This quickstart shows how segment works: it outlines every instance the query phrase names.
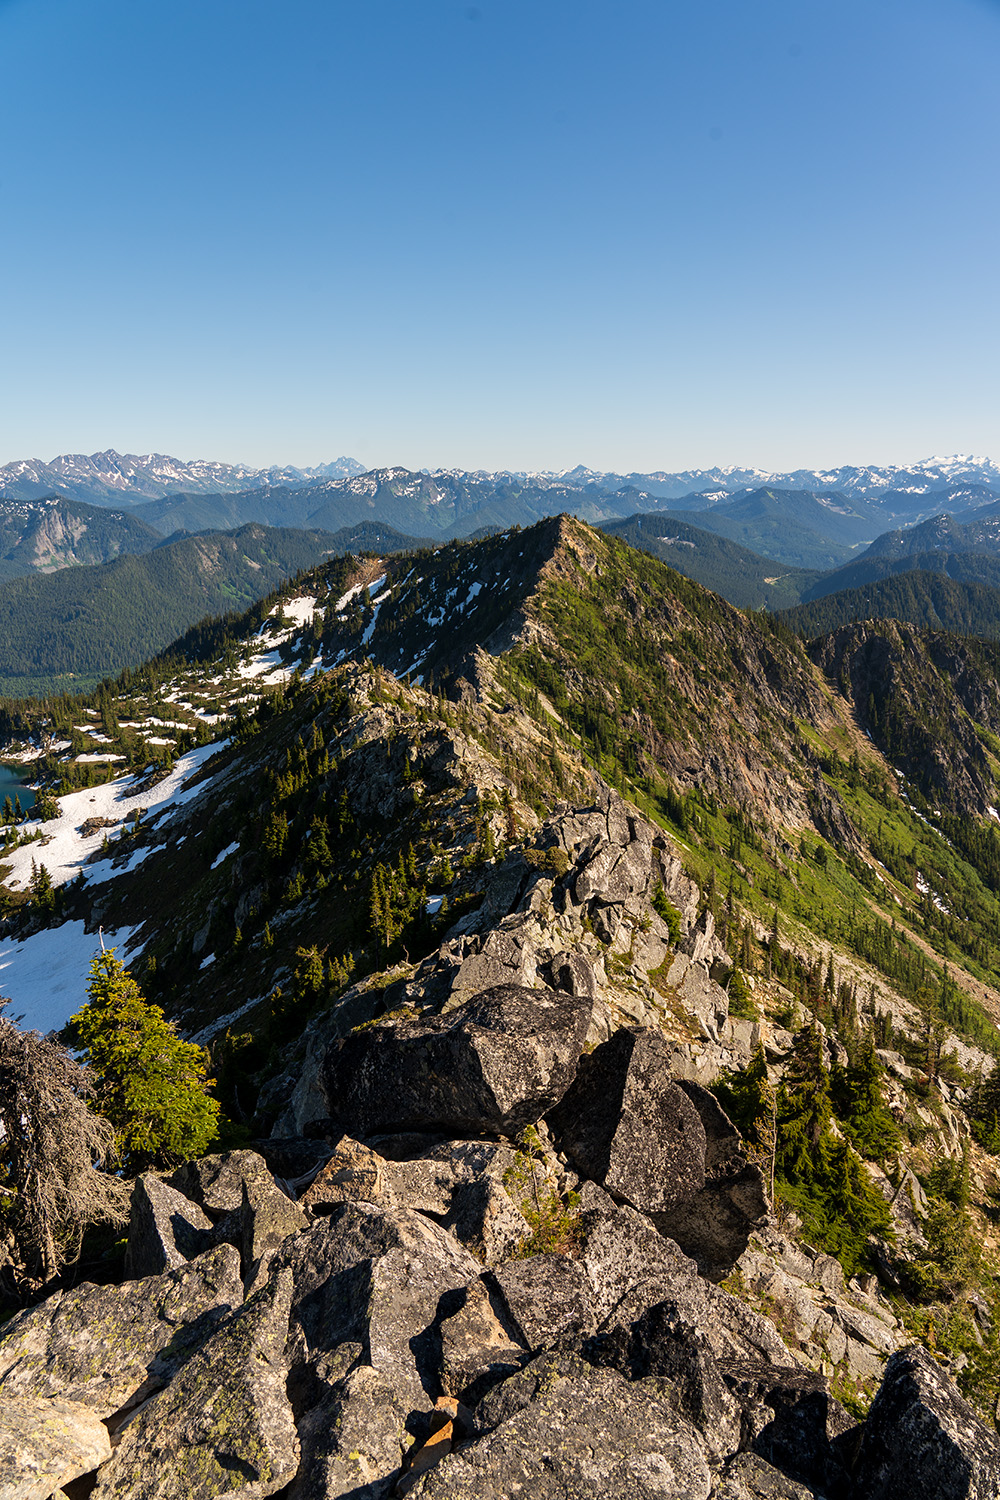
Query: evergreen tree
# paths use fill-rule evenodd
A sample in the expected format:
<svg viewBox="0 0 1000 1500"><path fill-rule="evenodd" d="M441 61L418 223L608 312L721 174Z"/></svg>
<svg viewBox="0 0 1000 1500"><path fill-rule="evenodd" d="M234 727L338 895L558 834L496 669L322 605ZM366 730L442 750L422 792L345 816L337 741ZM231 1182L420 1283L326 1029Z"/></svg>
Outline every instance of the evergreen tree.
<svg viewBox="0 0 1000 1500"><path fill-rule="evenodd" d="M866 1035L851 1047L848 1065L834 1068L831 1080L832 1094L837 1113L857 1149L869 1159L882 1162L898 1153L901 1143L900 1132L885 1104L882 1086L884 1070L876 1054L873 1037Z"/></svg>
<svg viewBox="0 0 1000 1500"><path fill-rule="evenodd" d="M88 987L89 1001L70 1021L63 1035L80 1053L96 1083L95 1106L115 1126L117 1150L128 1172L138 1172L156 1164L164 1165L201 1155L216 1136L219 1105L209 1096L206 1075L207 1056L203 1049L180 1038L159 1007L146 1002L138 985L111 949L93 958Z"/></svg>
<svg viewBox="0 0 1000 1500"><path fill-rule="evenodd" d="M796 1036L778 1095L778 1129L777 1158L778 1170L791 1181L808 1180L826 1168L830 1141L829 1127L832 1114L829 1074L823 1057L823 1038L817 1027L810 1025L802 1029Z"/></svg>

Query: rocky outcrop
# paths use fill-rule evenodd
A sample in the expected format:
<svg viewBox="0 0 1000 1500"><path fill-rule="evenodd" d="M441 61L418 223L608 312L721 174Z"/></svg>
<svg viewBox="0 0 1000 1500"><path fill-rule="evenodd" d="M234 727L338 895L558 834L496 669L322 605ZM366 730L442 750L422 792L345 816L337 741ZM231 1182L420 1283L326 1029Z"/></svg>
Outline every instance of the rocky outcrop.
<svg viewBox="0 0 1000 1500"><path fill-rule="evenodd" d="M1000 1441L976 1416L930 1353L917 1345L893 1354L862 1432L854 1478L857 1493L874 1500L893 1500L902 1495L911 1500L993 1500L1000 1491Z"/></svg>
<svg viewBox="0 0 1000 1500"><path fill-rule="evenodd" d="M94 1470L111 1455L111 1445L107 1427L90 1407L61 1398L48 1399L5 1397L0 1425L0 1495L5 1500L48 1500L63 1484Z"/></svg>
<svg viewBox="0 0 1000 1500"><path fill-rule="evenodd" d="M154 1174L143 1174L136 1180L132 1194L126 1262L126 1273L133 1278L149 1277L185 1264L211 1244L212 1222L199 1207Z"/></svg>
<svg viewBox="0 0 1000 1500"><path fill-rule="evenodd" d="M572 1081L590 1022L591 1004L587 999L552 990L528 990L503 984L440 1016L389 1022L355 1032L330 1048L325 1063L325 1085L332 1112L351 1133L362 1137L393 1131L417 1131L515 1136L557 1104Z"/></svg>
<svg viewBox="0 0 1000 1500"><path fill-rule="evenodd" d="M740 1136L712 1095L694 1082L671 1078L672 1048L657 1032L622 1029L582 1060L576 1081L549 1118L563 1149L581 1174L603 1185L617 1199L649 1215L660 1229L696 1257L704 1273L721 1280L745 1250L750 1232L765 1219L768 1207L760 1171L747 1161Z"/></svg>
<svg viewBox="0 0 1000 1500"><path fill-rule="evenodd" d="M727 1500L866 1500L903 1494L984 1497L1000 1483L1000 1447L922 1350L894 1355L867 1425L858 1429L832 1396L825 1375L802 1367L763 1313L705 1277L660 1225L660 1211L616 1202L601 1184L561 1171L541 1120L530 1154L498 1140L462 1139L432 1143L420 1132L289 1148L280 1165L311 1159L302 1205L291 1202L253 1152L231 1153L192 1166L163 1193L148 1181L134 1199L135 1242L157 1202L189 1224L199 1210L244 1247L223 1242L166 1272L116 1287L79 1287L18 1316L0 1334L0 1485L14 1460L21 1464L8 1500L47 1495L76 1475L96 1500L174 1500L204 1494L312 1500L533 1495L711 1496ZM831 1260L764 1235L739 1261L773 1266L831 1305L857 1342L889 1330ZM538 1218L532 1239L559 1224L563 1254L486 1235L473 1255L461 1235L469 1200L517 1209L503 1181ZM688 1086L679 1091L700 1124L706 1185L732 1161L728 1125ZM260 1240L241 1239L257 1208L281 1201L291 1217L263 1213ZM178 1202L180 1180L203 1200Z"/></svg>

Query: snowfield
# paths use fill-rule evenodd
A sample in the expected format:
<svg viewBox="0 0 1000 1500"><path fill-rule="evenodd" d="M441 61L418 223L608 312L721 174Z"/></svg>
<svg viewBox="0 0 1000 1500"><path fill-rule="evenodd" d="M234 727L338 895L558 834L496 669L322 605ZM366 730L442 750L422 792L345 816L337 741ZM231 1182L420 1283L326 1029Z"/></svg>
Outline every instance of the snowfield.
<svg viewBox="0 0 1000 1500"><path fill-rule="evenodd" d="M229 743L227 739L193 750L178 760L173 770L155 786L140 789L134 776L122 777L98 787L85 788L59 797L60 817L43 822L29 821L19 826L21 834L41 830L44 838L3 855L3 864L11 869L5 884L13 888L23 888L30 879L32 862L45 865L55 886L75 878L82 869L87 882L98 882L112 874L110 859L88 868L86 861L101 847L106 834L113 837L117 829L101 828L84 837L79 828L90 818L109 818L120 824L141 808L146 823L189 801L202 790L198 787L188 789L185 785L196 771ZM145 855L149 850L140 850L135 853Z"/></svg>
<svg viewBox="0 0 1000 1500"><path fill-rule="evenodd" d="M100 936L85 933L83 921L77 920L38 933L20 942L0 944L0 992L12 1001L6 1016L25 1029L36 1029L43 1033L61 1028L86 1001L90 961L100 949ZM127 927L104 934L105 946L118 948L118 958L128 963L137 957L142 948L130 949L128 943L137 929Z"/></svg>

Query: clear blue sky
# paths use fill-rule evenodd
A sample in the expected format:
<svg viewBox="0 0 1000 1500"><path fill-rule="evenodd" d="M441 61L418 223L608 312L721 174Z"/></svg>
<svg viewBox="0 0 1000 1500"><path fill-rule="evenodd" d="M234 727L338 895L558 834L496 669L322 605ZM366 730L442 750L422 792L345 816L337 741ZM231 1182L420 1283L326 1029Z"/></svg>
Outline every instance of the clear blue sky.
<svg viewBox="0 0 1000 1500"><path fill-rule="evenodd" d="M0 0L0 213L0 461L107 447L234 460L311 464L348 452L368 464L665 469L739 462L771 467L905 461L954 450L1000 455L998 300L1000 296L1000 0L376 0Z"/></svg>

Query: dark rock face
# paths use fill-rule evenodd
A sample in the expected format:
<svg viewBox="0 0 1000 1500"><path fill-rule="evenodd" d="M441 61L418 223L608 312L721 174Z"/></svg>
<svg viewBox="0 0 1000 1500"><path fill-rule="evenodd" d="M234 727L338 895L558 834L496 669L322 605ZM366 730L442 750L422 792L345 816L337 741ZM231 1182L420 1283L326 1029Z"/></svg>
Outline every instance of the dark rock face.
<svg viewBox="0 0 1000 1500"><path fill-rule="evenodd" d="M581 1173L603 1185L615 1197L646 1213L663 1213L700 1190L705 1182L706 1134L697 1110L670 1075L670 1046L657 1031L620 1030L581 1061L576 1081L549 1117L565 1151Z"/></svg>
<svg viewBox="0 0 1000 1500"><path fill-rule="evenodd" d="M700 1331L685 1320L675 1302L667 1301L652 1306L627 1328L618 1327L594 1339L584 1348L588 1358L598 1365L617 1369L631 1380L659 1377L658 1386L661 1396L698 1429L710 1458L719 1462L740 1446L742 1426L740 1407L725 1384L708 1341Z"/></svg>
<svg viewBox="0 0 1000 1500"><path fill-rule="evenodd" d="M559 1101L574 1078L593 1009L589 999L551 990L527 990L503 984L442 1015L413 1021L392 1021L352 1034L329 1049L325 1064L325 1084L332 1108L352 1135L362 1137L407 1130L514 1136L541 1117Z"/></svg>
<svg viewBox="0 0 1000 1500"><path fill-rule="evenodd" d="M611 1371L592 1368L573 1353L541 1355L521 1373L512 1377L481 1401L476 1417L487 1435L443 1460L439 1467L422 1477L410 1494L423 1500L507 1500L514 1495L532 1496L532 1500L565 1500L569 1497L597 1496L609 1500L708 1500L712 1476L693 1428L655 1394Z"/></svg>
<svg viewBox="0 0 1000 1500"><path fill-rule="evenodd" d="M704 1187L663 1214L653 1216L658 1228L679 1243L682 1249L696 1260L702 1274L714 1280L721 1280L745 1251L752 1231L764 1221L769 1210L763 1177L758 1167L747 1160L740 1135L711 1092L689 1079L677 1082L697 1111L706 1136L705 1179Z"/></svg>
<svg viewBox="0 0 1000 1500"><path fill-rule="evenodd" d="M826 1378L811 1371L754 1362L725 1362L720 1366L725 1382L744 1411L744 1426L755 1434L750 1445L759 1457L795 1480L820 1488L829 1497L844 1497L850 1493L850 1481L839 1456L840 1440L855 1427L854 1421L831 1395Z"/></svg>
<svg viewBox="0 0 1000 1500"><path fill-rule="evenodd" d="M144 1174L137 1179L133 1188L126 1259L126 1273L134 1279L153 1276L182 1265L209 1247L212 1242L212 1223L199 1207L153 1174Z"/></svg>
<svg viewBox="0 0 1000 1500"><path fill-rule="evenodd" d="M854 1477L857 1494L875 1500L994 1500L1000 1490L1000 1440L981 1422L928 1351L914 1345L894 1354L887 1363L884 1379L864 1425Z"/></svg>

